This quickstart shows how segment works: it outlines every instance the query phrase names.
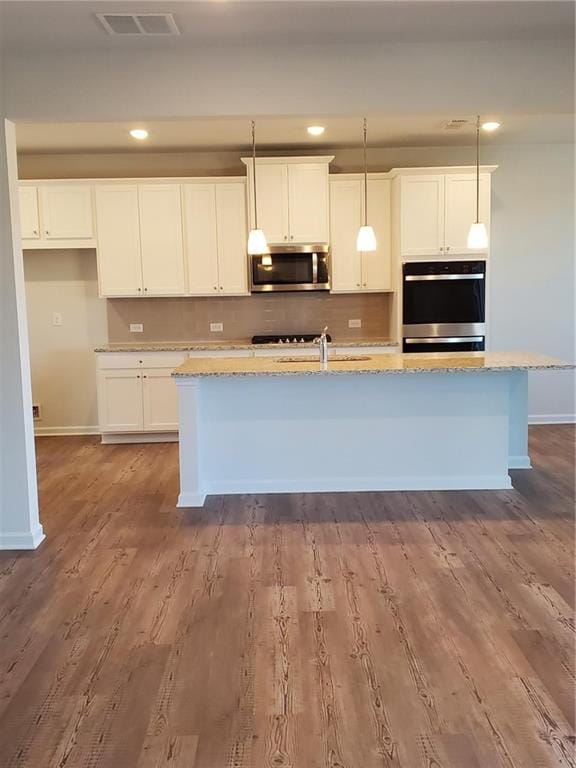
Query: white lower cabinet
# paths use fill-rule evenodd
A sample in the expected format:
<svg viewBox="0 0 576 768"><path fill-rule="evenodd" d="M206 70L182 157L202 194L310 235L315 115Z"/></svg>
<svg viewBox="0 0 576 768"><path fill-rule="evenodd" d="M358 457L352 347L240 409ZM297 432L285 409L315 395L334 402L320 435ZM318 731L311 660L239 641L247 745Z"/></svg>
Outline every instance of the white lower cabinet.
<svg viewBox="0 0 576 768"><path fill-rule="evenodd" d="M178 428L178 410L177 389L171 375L174 369L186 359L187 353L159 353L105 353L98 355L97 361L99 429L103 434L118 433L159 433L176 432Z"/></svg>

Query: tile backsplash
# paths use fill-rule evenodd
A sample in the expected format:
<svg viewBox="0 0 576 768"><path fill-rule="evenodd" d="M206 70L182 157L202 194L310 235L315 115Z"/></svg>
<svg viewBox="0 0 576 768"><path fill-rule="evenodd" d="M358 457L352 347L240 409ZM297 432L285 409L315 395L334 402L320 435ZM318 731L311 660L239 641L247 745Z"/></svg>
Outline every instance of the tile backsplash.
<svg viewBox="0 0 576 768"><path fill-rule="evenodd" d="M148 341L244 341L257 334L318 332L326 325L335 340L391 338L393 294L360 294L338 295L319 293L292 293L213 298L156 298L112 299L107 301L108 327L109 342ZM130 324L141 324L145 327L142 333L130 333ZM210 332L210 323L223 323L223 332ZM348 328L348 321L361 319L361 328Z"/></svg>

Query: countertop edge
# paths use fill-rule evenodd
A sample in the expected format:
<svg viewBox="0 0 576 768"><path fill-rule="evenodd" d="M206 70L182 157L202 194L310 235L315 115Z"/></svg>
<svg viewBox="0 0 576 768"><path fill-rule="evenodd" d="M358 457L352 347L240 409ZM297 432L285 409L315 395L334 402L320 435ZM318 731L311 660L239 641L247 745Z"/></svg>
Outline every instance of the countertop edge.
<svg viewBox="0 0 576 768"><path fill-rule="evenodd" d="M157 343L151 342L140 345L126 344L118 344L102 345L93 349L94 353L130 353L175 352L198 351L213 352L244 350L268 350L277 351L287 349L293 350L302 349L313 349L317 347L313 343L291 344L262 344L240 343L236 344L201 343L180 344L176 342ZM373 341L364 339L359 341L348 340L344 341L332 341L329 346L333 348L339 347L343 348L350 347L399 347L399 342L392 340L381 340Z"/></svg>

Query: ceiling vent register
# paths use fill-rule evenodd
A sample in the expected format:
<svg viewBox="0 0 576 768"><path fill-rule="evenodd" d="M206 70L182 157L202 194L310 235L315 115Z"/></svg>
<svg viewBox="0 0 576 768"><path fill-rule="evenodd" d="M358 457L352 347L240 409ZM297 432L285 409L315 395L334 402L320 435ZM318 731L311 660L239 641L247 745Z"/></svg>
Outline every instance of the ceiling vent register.
<svg viewBox="0 0 576 768"><path fill-rule="evenodd" d="M108 35L117 36L173 36L181 34L172 14L149 13L139 14L113 13L95 14Z"/></svg>
<svg viewBox="0 0 576 768"><path fill-rule="evenodd" d="M468 119L464 118L462 119L452 119L447 122L443 125L446 130L459 130L466 127L472 122Z"/></svg>

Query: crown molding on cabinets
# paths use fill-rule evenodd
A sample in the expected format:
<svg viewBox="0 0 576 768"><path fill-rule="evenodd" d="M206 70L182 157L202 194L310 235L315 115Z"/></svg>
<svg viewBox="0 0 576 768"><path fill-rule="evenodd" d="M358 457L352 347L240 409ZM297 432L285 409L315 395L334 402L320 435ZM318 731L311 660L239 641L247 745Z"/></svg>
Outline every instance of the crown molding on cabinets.
<svg viewBox="0 0 576 768"><path fill-rule="evenodd" d="M395 168L391 169L388 173L389 178L394 178L398 176L415 175L424 175L428 174L432 175L443 174L476 173L476 165L470 165L468 166L453 166L423 167ZM480 165L480 173L487 173L491 174L498 169L498 165Z"/></svg>
<svg viewBox="0 0 576 768"><path fill-rule="evenodd" d="M289 156L257 157L257 165L284 164L284 165L308 163L323 164L329 165L334 160L335 156L333 155L311 155L307 156ZM252 162L252 157L242 157L240 161L251 168Z"/></svg>

